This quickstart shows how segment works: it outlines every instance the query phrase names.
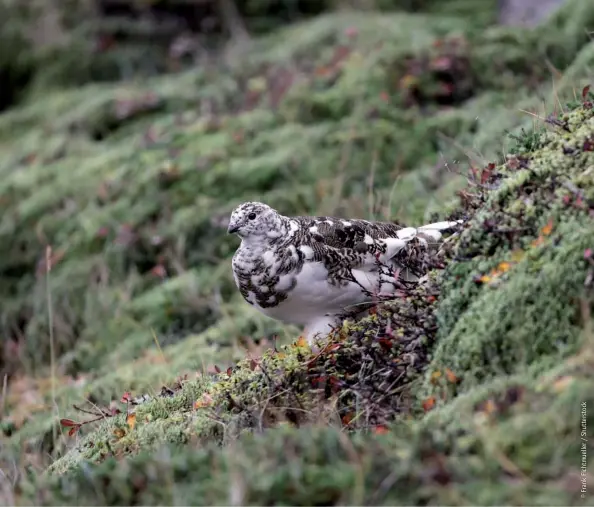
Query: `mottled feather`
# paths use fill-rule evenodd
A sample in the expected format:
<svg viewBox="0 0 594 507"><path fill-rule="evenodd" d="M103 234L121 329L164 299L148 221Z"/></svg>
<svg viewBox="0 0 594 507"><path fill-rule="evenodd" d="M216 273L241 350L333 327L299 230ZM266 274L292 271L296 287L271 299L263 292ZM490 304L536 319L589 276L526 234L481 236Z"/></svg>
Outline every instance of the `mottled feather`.
<svg viewBox="0 0 594 507"><path fill-rule="evenodd" d="M231 216L228 231L242 237L242 243L233 258L233 276L244 299L266 315L287 322L306 325L310 340L314 332L327 332L349 306L374 302L382 294L389 295L406 283L413 283L426 272L423 255L411 255L410 245L422 250L437 244L443 231L457 226L457 222L444 222L419 228L405 227L391 223L331 217L284 217L264 203L251 202L240 205Z"/></svg>

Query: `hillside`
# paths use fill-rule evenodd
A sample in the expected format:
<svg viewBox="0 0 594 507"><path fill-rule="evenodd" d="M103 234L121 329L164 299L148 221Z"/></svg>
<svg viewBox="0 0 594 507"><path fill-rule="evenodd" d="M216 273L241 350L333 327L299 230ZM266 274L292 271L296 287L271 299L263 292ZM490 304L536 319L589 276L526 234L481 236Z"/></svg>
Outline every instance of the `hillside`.
<svg viewBox="0 0 594 507"><path fill-rule="evenodd" d="M592 407L594 348L591 319L593 303L594 115L587 86L592 76L594 10L584 2L574 0L536 30L472 25L466 12L328 13L254 39L249 46L186 70L121 82L92 83L31 95L0 116L0 304L1 366L6 374L1 425L5 436L0 455L4 471L3 500L23 504L363 504L460 503L577 504L593 501L580 493L581 456L578 441L582 424L591 428L591 409L582 419L581 404ZM462 233L449 242L426 285L378 309L373 317L342 330L319 355L297 340L300 331L263 318L242 301L232 281L229 259L238 243L225 234L225 220L237 202L262 199L287 214L323 214L394 220L412 225L452 215L467 221ZM146 394L142 404L125 402Z"/></svg>

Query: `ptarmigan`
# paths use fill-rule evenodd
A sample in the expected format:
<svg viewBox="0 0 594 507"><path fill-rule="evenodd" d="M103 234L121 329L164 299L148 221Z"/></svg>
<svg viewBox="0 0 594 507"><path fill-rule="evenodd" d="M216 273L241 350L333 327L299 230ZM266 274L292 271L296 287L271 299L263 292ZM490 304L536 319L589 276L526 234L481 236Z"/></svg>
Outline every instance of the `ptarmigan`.
<svg viewBox="0 0 594 507"><path fill-rule="evenodd" d="M440 241L443 231L456 227L460 222L440 222L417 228L403 227L390 223L327 217L285 217L267 205L259 202L245 202L232 211L227 233L236 233L242 241L232 260L234 279L244 299L267 316L281 321L305 326L305 334L310 344L319 336L327 335L346 313L367 303L377 302L379 297L393 294L404 283L417 281L427 269L419 262L411 262L406 247L412 242L425 247Z"/></svg>

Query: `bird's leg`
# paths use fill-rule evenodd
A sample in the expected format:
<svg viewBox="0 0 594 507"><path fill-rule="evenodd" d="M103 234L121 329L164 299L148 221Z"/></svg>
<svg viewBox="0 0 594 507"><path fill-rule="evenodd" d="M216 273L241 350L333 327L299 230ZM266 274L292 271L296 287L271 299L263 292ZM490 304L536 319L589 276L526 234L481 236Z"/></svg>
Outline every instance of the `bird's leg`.
<svg viewBox="0 0 594 507"><path fill-rule="evenodd" d="M333 315L324 315L308 323L304 330L304 335L307 340L309 345L313 345L315 341L320 341L327 337L327 336L337 324L337 316Z"/></svg>

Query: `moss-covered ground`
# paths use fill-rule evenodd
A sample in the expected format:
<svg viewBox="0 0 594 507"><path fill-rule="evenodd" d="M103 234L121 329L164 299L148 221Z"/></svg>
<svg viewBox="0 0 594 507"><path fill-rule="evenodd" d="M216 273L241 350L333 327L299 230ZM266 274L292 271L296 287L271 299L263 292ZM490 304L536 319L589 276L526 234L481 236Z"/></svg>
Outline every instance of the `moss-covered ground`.
<svg viewBox="0 0 594 507"><path fill-rule="evenodd" d="M581 454L581 435L592 436L594 405L594 114L587 85L592 78L594 10L586 1L574 0L534 31L489 26L483 2L481 23L470 24L467 10L407 12L330 13L278 30L193 69L116 83L93 83L41 93L34 87L23 102L0 116L0 365L5 373L1 408L1 498L9 504L300 504L591 504L593 476ZM453 215L466 223L437 255L426 258L433 268L425 284L378 308L363 321L346 324L315 354L298 338L300 330L263 318L242 301L231 278L230 259L237 242L225 234L225 220L237 202L260 199L288 214L325 214L395 220L413 225Z"/></svg>

